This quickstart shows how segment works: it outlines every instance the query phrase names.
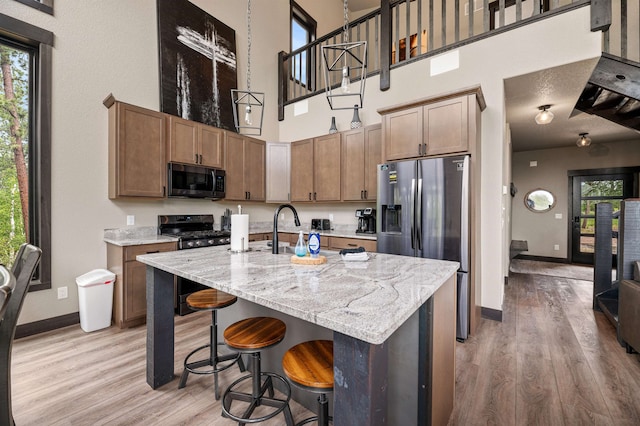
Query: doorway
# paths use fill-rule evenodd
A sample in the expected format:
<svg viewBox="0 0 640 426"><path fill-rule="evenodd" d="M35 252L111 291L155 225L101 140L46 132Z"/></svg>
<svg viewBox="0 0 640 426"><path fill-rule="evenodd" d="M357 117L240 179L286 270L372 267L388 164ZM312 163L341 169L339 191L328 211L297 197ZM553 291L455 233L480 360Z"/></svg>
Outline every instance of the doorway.
<svg viewBox="0 0 640 426"><path fill-rule="evenodd" d="M635 180L636 170L617 169L613 170L589 170L577 171L574 175L570 172L569 181L572 200L570 204L572 221L570 229L571 254L570 263L593 264L595 239L595 207L598 203L607 202L612 204L614 215L612 223L613 238L612 242L613 264L617 263L617 242L618 220L615 214L620 211L620 206L623 199L637 196L637 185Z"/></svg>

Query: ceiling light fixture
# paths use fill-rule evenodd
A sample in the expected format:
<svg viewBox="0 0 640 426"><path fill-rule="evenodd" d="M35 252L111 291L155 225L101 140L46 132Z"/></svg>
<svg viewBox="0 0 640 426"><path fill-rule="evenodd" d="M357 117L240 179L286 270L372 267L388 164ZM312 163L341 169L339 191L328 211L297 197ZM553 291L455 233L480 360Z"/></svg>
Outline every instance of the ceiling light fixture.
<svg viewBox="0 0 640 426"><path fill-rule="evenodd" d="M576 144L579 147L587 147L591 144L592 140L588 137L588 133L580 133L579 136L581 136L577 139Z"/></svg>
<svg viewBox="0 0 640 426"><path fill-rule="evenodd" d="M555 115L548 109L552 106L550 105L545 105L538 107L539 111L535 117L535 120L537 124L541 124L541 125L550 123L553 119Z"/></svg>
<svg viewBox="0 0 640 426"><path fill-rule="evenodd" d="M324 71L326 96L332 110L352 109L356 105L362 109L366 75L367 41L349 42L348 0L344 0L344 21L342 37L342 43L322 46L322 53L325 66ZM352 84L358 84L358 90L352 90Z"/></svg>
<svg viewBox="0 0 640 426"><path fill-rule="evenodd" d="M247 90L243 91L235 89L231 89L231 93L233 105L234 123L237 132L249 135L261 135L264 109L264 93L251 91L251 4L251 0L247 0L247 41L248 45L247 50Z"/></svg>

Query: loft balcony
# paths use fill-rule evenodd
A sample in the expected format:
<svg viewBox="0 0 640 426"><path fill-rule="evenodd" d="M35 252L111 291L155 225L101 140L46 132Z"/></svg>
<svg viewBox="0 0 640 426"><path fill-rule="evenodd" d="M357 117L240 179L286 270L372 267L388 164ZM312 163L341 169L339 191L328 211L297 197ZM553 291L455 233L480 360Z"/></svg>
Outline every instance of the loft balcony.
<svg viewBox="0 0 640 426"><path fill-rule="evenodd" d="M382 91L390 88L390 72L399 67L526 25L583 7L591 7L591 31L602 31L602 50L610 56L621 58L626 65L640 66L640 0L593 0L473 0L473 11L469 14L469 2L464 0L381 0L382 7L349 22L349 41L367 41L366 78L379 74L380 87ZM322 47L342 42L342 27L290 53L279 52L279 120L283 120L285 106L325 92L326 86L323 76Z"/></svg>

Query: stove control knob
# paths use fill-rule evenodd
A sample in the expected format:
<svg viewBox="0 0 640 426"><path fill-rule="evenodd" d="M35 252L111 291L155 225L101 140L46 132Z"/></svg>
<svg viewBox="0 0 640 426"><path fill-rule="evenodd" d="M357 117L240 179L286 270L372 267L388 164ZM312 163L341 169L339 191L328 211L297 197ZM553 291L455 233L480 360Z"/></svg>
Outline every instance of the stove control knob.
<svg viewBox="0 0 640 426"><path fill-rule="evenodd" d="M195 246L200 246L201 244L200 240L196 240L195 242Z"/></svg>
<svg viewBox="0 0 640 426"><path fill-rule="evenodd" d="M187 247L193 247L194 244L193 241L189 241L186 243Z"/></svg>
<svg viewBox="0 0 640 426"><path fill-rule="evenodd" d="M213 246L211 245L215 245L215 240L211 239L207 241L207 244Z"/></svg>

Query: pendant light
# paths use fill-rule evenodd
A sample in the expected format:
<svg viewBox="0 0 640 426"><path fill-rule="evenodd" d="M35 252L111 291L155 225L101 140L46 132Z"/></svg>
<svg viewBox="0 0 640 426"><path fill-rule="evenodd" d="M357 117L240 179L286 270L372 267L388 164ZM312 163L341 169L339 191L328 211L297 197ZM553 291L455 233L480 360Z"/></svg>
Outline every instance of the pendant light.
<svg viewBox="0 0 640 426"><path fill-rule="evenodd" d="M264 93L251 91L251 0L247 0L247 82L245 91L233 89L231 91L233 106L234 122L237 132L248 135L261 135L264 109Z"/></svg>
<svg viewBox="0 0 640 426"><path fill-rule="evenodd" d="M576 142L577 147L589 147L592 141L591 138L588 137L588 133L580 133L579 136L580 136Z"/></svg>
<svg viewBox="0 0 640 426"><path fill-rule="evenodd" d="M322 53L324 64L324 75L326 96L331 109L335 110L352 109L356 105L362 109L366 75L367 41L349 42L349 29L347 0L343 0L344 20L342 38L342 43L322 46Z"/></svg>
<svg viewBox="0 0 640 426"><path fill-rule="evenodd" d="M540 110L535 117L535 119L536 123L541 125L548 124L553 120L554 116L554 115L550 110L549 112L550 105L544 105L537 108Z"/></svg>

